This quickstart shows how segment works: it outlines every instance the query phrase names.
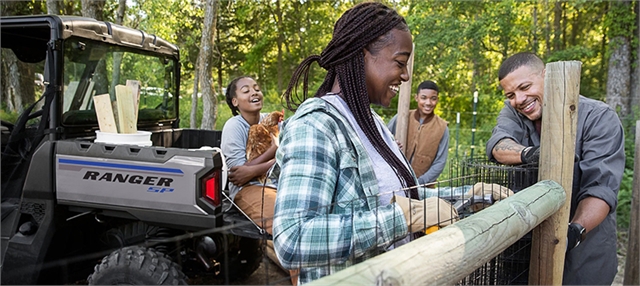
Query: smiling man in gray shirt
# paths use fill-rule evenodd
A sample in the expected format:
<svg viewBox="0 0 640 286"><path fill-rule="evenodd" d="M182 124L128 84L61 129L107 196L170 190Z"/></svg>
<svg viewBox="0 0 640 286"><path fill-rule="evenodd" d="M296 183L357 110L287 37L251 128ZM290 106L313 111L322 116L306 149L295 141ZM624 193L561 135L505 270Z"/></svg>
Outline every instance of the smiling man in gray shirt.
<svg viewBox="0 0 640 286"><path fill-rule="evenodd" d="M564 285L590 284L611 285L617 271L616 238L616 218L617 196L621 181L625 163L624 146L624 135L622 125L615 111L603 102L580 96L579 101L575 151L576 159L574 170L570 217L563 280ZM539 57L530 53L520 53L512 56L503 62L499 71L499 81L506 97L505 104L499 115L491 137L485 146L490 160L509 165L526 164L538 164L543 100L545 65Z"/></svg>

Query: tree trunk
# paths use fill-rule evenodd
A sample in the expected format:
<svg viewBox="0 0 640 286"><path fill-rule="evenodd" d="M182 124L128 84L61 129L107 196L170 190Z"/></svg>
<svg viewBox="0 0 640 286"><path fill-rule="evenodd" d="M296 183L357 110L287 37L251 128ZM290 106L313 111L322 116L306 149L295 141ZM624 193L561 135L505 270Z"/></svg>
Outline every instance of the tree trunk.
<svg viewBox="0 0 640 286"><path fill-rule="evenodd" d="M282 57L283 57L282 47L284 40L284 28L282 14L281 4L279 0L276 0L276 13L275 13L277 32L278 30L277 45L277 92L280 93L283 91L283 69L284 71L283 61Z"/></svg>
<svg viewBox="0 0 640 286"><path fill-rule="evenodd" d="M2 91L9 111L21 113L24 109L24 107L34 102L35 98L34 78L35 72L30 66L20 62L12 51L8 50L2 50L2 74L3 82Z"/></svg>
<svg viewBox="0 0 640 286"><path fill-rule="evenodd" d="M220 46L218 44L218 52L216 55L217 59L216 63L217 71L217 79L218 89L216 90L219 90L221 94L224 94L223 87L224 87L223 80L223 56L222 58L223 51L220 50ZM217 43L220 43L220 33L216 33L216 39ZM219 17L218 19L215 21L219 21Z"/></svg>
<svg viewBox="0 0 640 286"><path fill-rule="evenodd" d="M115 94L115 86L120 83L120 77L121 65L123 56L123 52L117 52L113 54L113 60L112 77L110 90L110 94ZM116 24L123 25L124 18L126 9L126 0L119 0L118 8L116 16Z"/></svg>
<svg viewBox="0 0 640 286"><path fill-rule="evenodd" d="M21 79L19 70L18 65L18 61L14 53L8 50L3 56L5 67L3 64L3 72L7 72L8 76L8 81L6 85L6 92L3 93L6 95L7 105L10 111L18 112L22 112L23 108L21 97L19 95L23 93L21 89L22 89L22 85L20 83ZM10 76L15 75L17 76Z"/></svg>
<svg viewBox="0 0 640 286"><path fill-rule="evenodd" d="M630 42L628 38L620 34L615 34L610 37L609 49L611 53L608 70L606 93L606 100L607 104L619 112L620 116L626 116L629 112L629 103L631 72L631 59ZM627 24L618 20L622 18L620 13L628 13L631 9L629 2L612 2L609 16L613 20L609 31L621 31Z"/></svg>
<svg viewBox="0 0 640 286"><path fill-rule="evenodd" d="M103 21L103 10L105 1L101 0L82 0L81 3L82 7L81 9L83 17L93 18L99 21ZM108 84L107 76L106 65L103 58L98 64L95 71L94 75L92 79L95 82L94 89L96 93L94 94L100 94L109 93L110 86ZM115 99L115 92L110 94L112 98L112 100Z"/></svg>
<svg viewBox="0 0 640 286"><path fill-rule="evenodd" d="M8 112L22 112L24 108L34 102L36 97L35 90L35 71L33 65L26 64L18 60L14 53L7 49L2 51L2 71L1 75L2 89L2 99L6 101ZM2 1L0 10L3 16L22 15L27 14L28 8L28 3L20 1Z"/></svg>
<svg viewBox="0 0 640 286"><path fill-rule="evenodd" d="M217 99L214 92L212 82L212 72L213 48L215 36L216 24L216 20L217 0L205 0L205 13L202 30L202 35L200 49L198 58L199 64L198 68L201 96L203 103L203 116L200 128L207 130L214 130L217 114Z"/></svg>
<svg viewBox="0 0 640 286"><path fill-rule="evenodd" d="M534 7L532 17L532 47L533 53L539 55L538 52L539 45L538 40L537 29L538 23L538 4L534 2Z"/></svg>
<svg viewBox="0 0 640 286"><path fill-rule="evenodd" d="M46 0L47 14L53 15L57 15L59 14L60 8L58 4L59 0Z"/></svg>
<svg viewBox="0 0 640 286"><path fill-rule="evenodd" d="M562 2L561 6L562 10L561 15L562 15L561 26L562 34L561 32L562 37L560 50L565 50L567 45L567 30L568 22L566 14L566 2Z"/></svg>
<svg viewBox="0 0 640 286"><path fill-rule="evenodd" d="M577 38L578 40L578 35L581 31L582 30L578 27L582 27L584 25L582 22L582 14L580 10L576 10L576 15L572 22L572 27L570 36L568 40L569 46L573 46L578 45Z"/></svg>
<svg viewBox="0 0 640 286"><path fill-rule="evenodd" d="M124 18L126 10L126 0L119 0L118 9L116 17L116 24L122 25L123 23Z"/></svg>
<svg viewBox="0 0 640 286"><path fill-rule="evenodd" d="M637 108L640 112L640 2L635 2L635 23L636 31L635 29L636 45L632 49L632 53L635 57L635 66L632 75L630 95L630 106L633 108Z"/></svg>
<svg viewBox="0 0 640 286"><path fill-rule="evenodd" d="M606 103L619 112L619 114L623 116L628 114L628 109L630 86L630 58L629 41L625 37L619 36L611 40L610 45L612 52L609 61L606 94Z"/></svg>
<svg viewBox="0 0 640 286"><path fill-rule="evenodd" d="M553 43L553 51L559 51L561 48L561 39L562 29L561 25L562 13L562 3L558 1L559 2L555 2L554 7L553 35L554 35L552 43Z"/></svg>
<svg viewBox="0 0 640 286"><path fill-rule="evenodd" d="M551 51L551 41L550 36L551 32L549 18L550 18L549 5L548 0L545 0L544 5L544 9L546 16L544 21L545 21L544 37L545 39L545 56L549 55Z"/></svg>
<svg viewBox="0 0 640 286"><path fill-rule="evenodd" d="M196 62L196 71L197 71L194 76L194 81L192 99L192 104L190 118L190 128L194 130L197 126L197 118L198 102L199 80L199 76L200 64L199 57Z"/></svg>
<svg viewBox="0 0 640 286"><path fill-rule="evenodd" d="M83 17L88 17L93 18L99 21L103 21L103 10L105 2L105 0L81 0L82 7L82 11L81 12Z"/></svg>

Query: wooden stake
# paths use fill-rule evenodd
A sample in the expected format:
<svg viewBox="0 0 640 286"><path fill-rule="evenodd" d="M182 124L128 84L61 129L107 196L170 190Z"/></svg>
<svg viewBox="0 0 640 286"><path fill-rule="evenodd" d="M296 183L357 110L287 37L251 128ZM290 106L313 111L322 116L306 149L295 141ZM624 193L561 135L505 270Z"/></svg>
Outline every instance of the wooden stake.
<svg viewBox="0 0 640 286"><path fill-rule="evenodd" d="M99 126L101 132L108 133L117 133L117 130L109 94L102 94L100 95L93 96L94 105Z"/></svg>
<svg viewBox="0 0 640 286"><path fill-rule="evenodd" d="M581 62L575 61L547 63L545 73L541 140L540 147L539 180L552 180L561 184L566 192L566 200L564 205L560 210L533 230L530 264L529 284L546 285L562 285L564 263L566 248L566 239L568 227L572 189L576 131L577 125Z"/></svg>
<svg viewBox="0 0 640 286"><path fill-rule="evenodd" d="M635 150L633 184L632 192L631 211L629 232L628 239L628 244L626 258L623 285L640 285L640 265L640 199L640 120L635 123L636 125Z"/></svg>
<svg viewBox="0 0 640 286"><path fill-rule="evenodd" d="M115 89L116 93L117 103L117 109L119 129L120 133L128 134L137 132L137 123L135 120L134 103L130 88L123 85L116 85Z"/></svg>
<svg viewBox="0 0 640 286"><path fill-rule="evenodd" d="M126 86L130 88L132 93L132 99L134 103L134 121L137 125L138 113L139 104L140 92L140 88L141 84L140 81L136 80L127 80L126 82Z"/></svg>
<svg viewBox="0 0 640 286"><path fill-rule="evenodd" d="M412 94L411 85L412 87L412 74L415 50L415 44L413 44L413 51L410 56L408 60L407 67L409 76L409 80L401 84L399 94L397 112L396 126L395 139L401 143L403 147L402 152L404 153L406 149L407 141L408 116Z"/></svg>

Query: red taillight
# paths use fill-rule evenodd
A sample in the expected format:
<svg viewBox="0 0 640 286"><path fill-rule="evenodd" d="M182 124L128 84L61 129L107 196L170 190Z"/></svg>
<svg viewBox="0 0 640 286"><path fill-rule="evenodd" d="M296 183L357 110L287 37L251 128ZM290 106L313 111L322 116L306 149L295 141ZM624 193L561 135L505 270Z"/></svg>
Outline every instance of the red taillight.
<svg viewBox="0 0 640 286"><path fill-rule="evenodd" d="M209 201L215 206L220 205L221 198L220 197L220 192L218 186L219 176L220 172L219 170L213 172L202 178L202 193L203 197Z"/></svg>

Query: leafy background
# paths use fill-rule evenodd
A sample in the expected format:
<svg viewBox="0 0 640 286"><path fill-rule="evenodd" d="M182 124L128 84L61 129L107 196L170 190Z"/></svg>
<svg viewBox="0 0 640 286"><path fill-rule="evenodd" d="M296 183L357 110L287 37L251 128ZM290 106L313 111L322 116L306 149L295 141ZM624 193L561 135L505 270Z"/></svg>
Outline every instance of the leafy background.
<svg viewBox="0 0 640 286"><path fill-rule="evenodd" d="M546 62L577 60L582 62L581 95L605 101L610 67L609 60L619 44L614 39L625 38L634 52L632 68L636 68L638 50L637 15L639 1L576 0L572 1L436 1L398 0L383 1L404 16L412 32L415 45L412 91L423 80L429 79L439 83L441 99L436 112L448 122L451 136L449 150L450 162L484 156L484 145L490 136L497 114L502 106L503 96L498 86L497 71L499 64L511 54L522 51L534 51ZM250 75L257 79L265 94L265 112L283 109L282 95L295 68L307 56L320 53L330 39L334 22L344 11L360 1L317 1L247 0L243 1L214 1L217 5L213 75L214 89L217 94L217 114L213 114L216 129L220 129L231 114L224 100L223 89L232 78L241 75ZM143 30L178 44L181 54L182 99L180 109L181 127L190 127L191 99L204 17L204 0L127 0L123 25ZM639 112L636 105L634 112L620 113L626 134L625 144L627 159L617 210L619 228L628 229L634 155L635 127ZM47 1L1 1L2 15L47 14ZM55 14L80 15L83 1L62 0ZM100 14L105 20L115 22L119 1L105 0ZM396 113L397 103L394 99L390 107L373 107L386 121ZM3 99L0 114L3 120L14 121L19 110L11 110ZM311 72L312 91L323 80L324 72L315 64ZM198 123L202 118L202 101L195 112ZM474 90L478 92L477 104L473 98Z"/></svg>

